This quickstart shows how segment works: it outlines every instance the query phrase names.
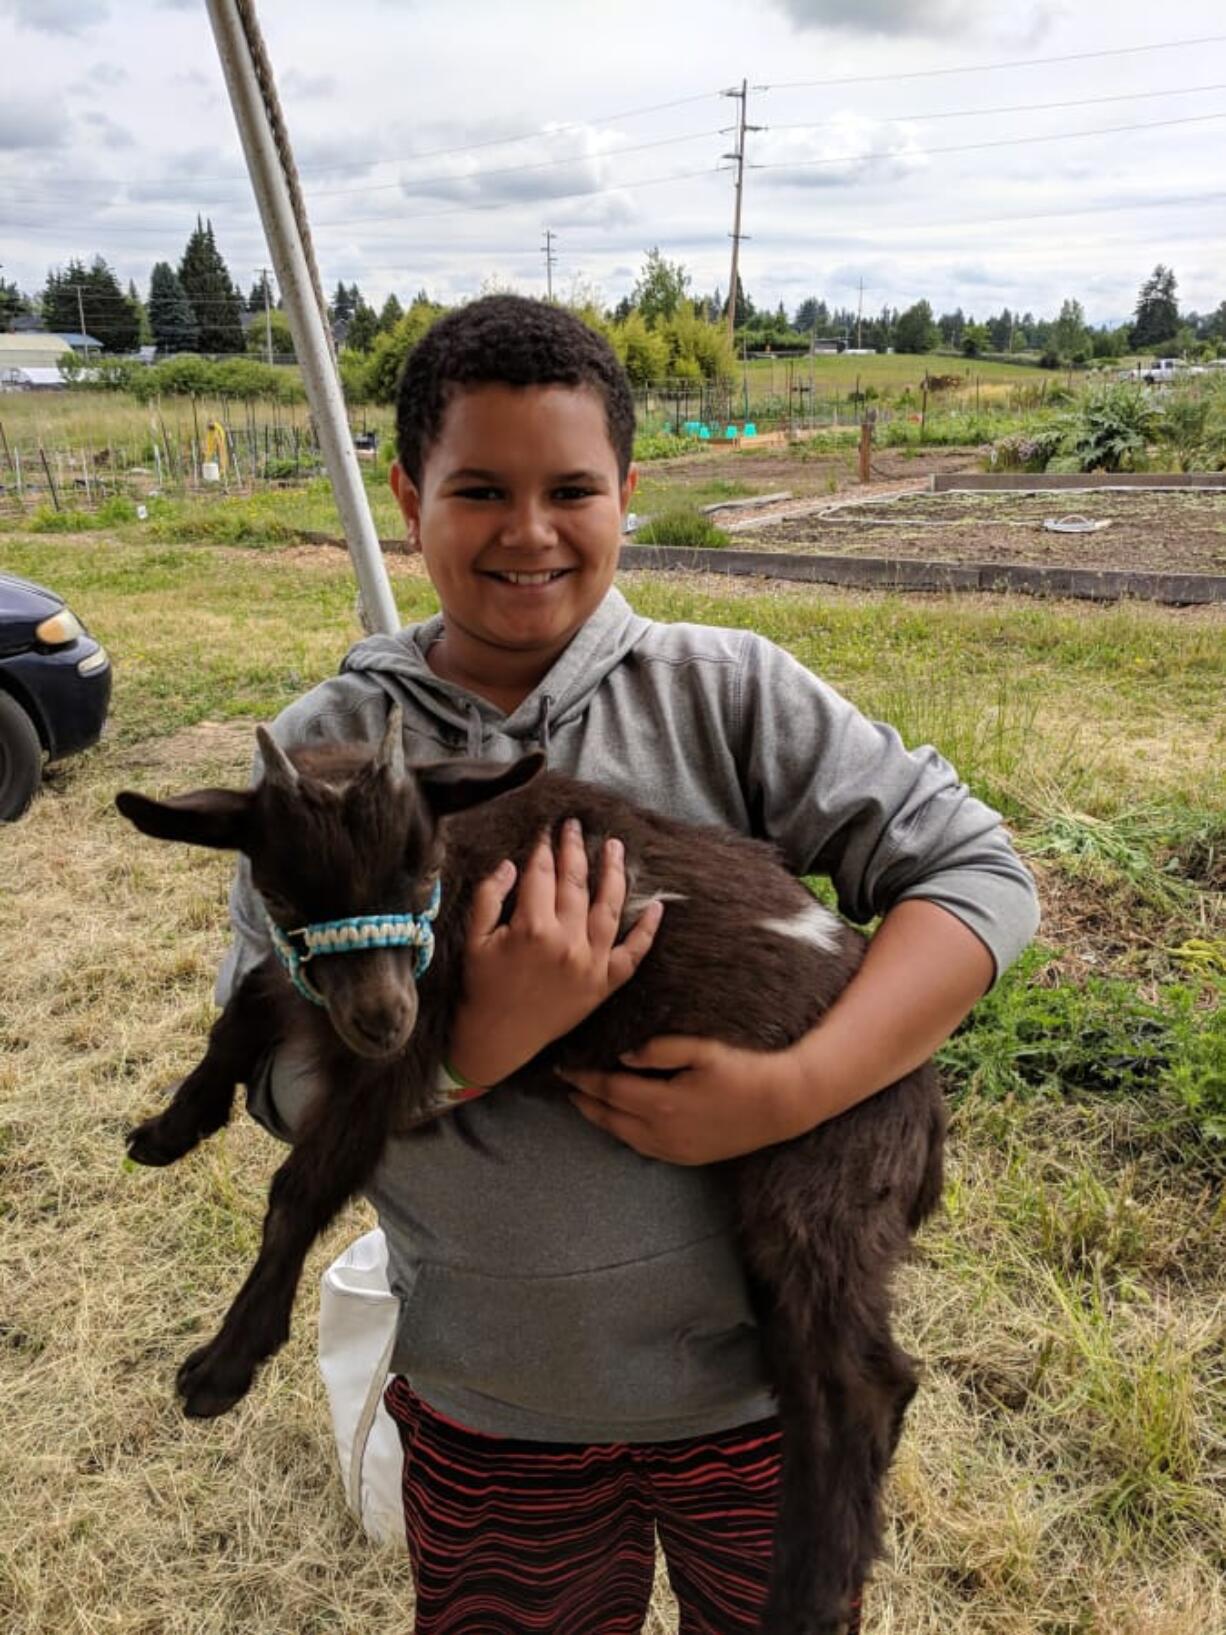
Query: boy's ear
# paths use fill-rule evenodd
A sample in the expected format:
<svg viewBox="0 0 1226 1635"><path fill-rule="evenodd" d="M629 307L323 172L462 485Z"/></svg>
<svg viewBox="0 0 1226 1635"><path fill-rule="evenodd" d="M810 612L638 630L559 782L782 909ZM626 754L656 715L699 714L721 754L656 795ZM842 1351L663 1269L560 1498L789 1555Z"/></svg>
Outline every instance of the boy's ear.
<svg viewBox="0 0 1226 1635"><path fill-rule="evenodd" d="M420 545L420 517L421 505L419 491L398 460L394 460L389 470L389 483L403 517L409 543Z"/></svg>
<svg viewBox="0 0 1226 1635"><path fill-rule="evenodd" d="M221 849L242 850L249 833L249 820L253 797L251 792L219 789L205 789L162 801L156 800L133 791L121 791L116 798L117 809L142 832L156 838L179 841Z"/></svg>
<svg viewBox="0 0 1226 1635"><path fill-rule="evenodd" d="M438 818L487 802L526 784L545 768L546 758L540 751L531 753L512 763L460 759L412 768L412 774L431 809Z"/></svg>

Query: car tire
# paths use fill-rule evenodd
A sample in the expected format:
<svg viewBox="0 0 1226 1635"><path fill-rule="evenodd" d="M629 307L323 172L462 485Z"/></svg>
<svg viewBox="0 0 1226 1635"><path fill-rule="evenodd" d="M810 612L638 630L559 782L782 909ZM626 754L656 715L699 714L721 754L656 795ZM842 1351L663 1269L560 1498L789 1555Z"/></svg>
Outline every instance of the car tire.
<svg viewBox="0 0 1226 1635"><path fill-rule="evenodd" d="M36 728L25 710L8 694L0 691L0 821L11 821L21 816L28 807L38 789L42 774L42 748Z"/></svg>

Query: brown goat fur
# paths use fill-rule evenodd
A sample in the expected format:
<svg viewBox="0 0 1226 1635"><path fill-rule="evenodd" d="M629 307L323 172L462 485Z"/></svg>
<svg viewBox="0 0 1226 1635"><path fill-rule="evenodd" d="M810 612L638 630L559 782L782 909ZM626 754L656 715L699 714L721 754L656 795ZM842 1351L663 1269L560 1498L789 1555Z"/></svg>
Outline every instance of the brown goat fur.
<svg viewBox="0 0 1226 1635"><path fill-rule="evenodd" d="M765 925L812 911L812 896L780 864L772 847L722 829L693 827L644 810L590 785L540 771L542 756L507 765L458 761L405 769L396 709L381 749L334 746L284 753L261 731L266 778L250 792L207 790L160 803L125 791L117 805L145 833L244 851L269 914L283 929L366 913L420 912L438 875L443 889L432 964L415 984L411 948L315 956L309 970L328 1008L307 1004L270 955L242 980L213 1028L206 1054L162 1113L129 1133L130 1155L144 1164L170 1164L228 1120L235 1090L287 1036L308 1040L318 1060L320 1088L272 1185L260 1254L215 1338L186 1359L176 1381L189 1416L222 1414L246 1393L258 1365L284 1343L304 1258L313 1240L372 1173L390 1132L430 1129L429 1108L461 987L466 927L473 889L506 856L522 868L540 835L579 818L594 872L605 836L624 842L630 896L670 895L657 938L632 981L513 1076L515 1084L558 1095L557 1067L616 1069L620 1056L662 1033L700 1035L763 1051L784 1048L810 1030L860 965L865 939L830 915L827 949ZM880 1492L916 1382L915 1367L890 1334L891 1280L912 1232L939 1201L945 1112L930 1064L803 1136L724 1165L737 1199L742 1248L779 1407L784 1461L771 1590L762 1628L774 1635L835 1635L880 1547Z"/></svg>

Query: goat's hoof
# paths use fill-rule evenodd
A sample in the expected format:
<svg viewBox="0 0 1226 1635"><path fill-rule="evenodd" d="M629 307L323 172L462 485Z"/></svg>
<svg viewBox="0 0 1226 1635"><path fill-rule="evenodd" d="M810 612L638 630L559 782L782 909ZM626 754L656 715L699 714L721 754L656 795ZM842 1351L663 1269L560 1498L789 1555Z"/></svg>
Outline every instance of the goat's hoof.
<svg viewBox="0 0 1226 1635"><path fill-rule="evenodd" d="M198 1134L173 1125L165 1113L145 1121L128 1132L125 1138L128 1155L135 1162L152 1167L164 1167L177 1161L196 1146L200 1138Z"/></svg>
<svg viewBox="0 0 1226 1635"><path fill-rule="evenodd" d="M177 1372L176 1385L186 1417L203 1419L217 1417L227 1412L245 1396L250 1387L254 1374L254 1365L228 1351L216 1339L194 1351L187 1357Z"/></svg>

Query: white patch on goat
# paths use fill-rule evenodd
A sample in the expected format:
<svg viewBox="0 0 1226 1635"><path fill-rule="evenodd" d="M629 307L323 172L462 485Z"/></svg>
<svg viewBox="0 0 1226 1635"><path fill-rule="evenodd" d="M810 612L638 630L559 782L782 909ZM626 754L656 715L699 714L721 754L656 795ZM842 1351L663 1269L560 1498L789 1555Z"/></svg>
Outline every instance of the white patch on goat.
<svg viewBox="0 0 1226 1635"><path fill-rule="evenodd" d="M817 901L813 901L790 917L760 921L761 929L808 943L821 951L837 953L841 945L841 920Z"/></svg>
<svg viewBox="0 0 1226 1635"><path fill-rule="evenodd" d="M652 903L682 902L687 900L685 894L663 891L629 895L625 902L623 915L636 920Z"/></svg>

